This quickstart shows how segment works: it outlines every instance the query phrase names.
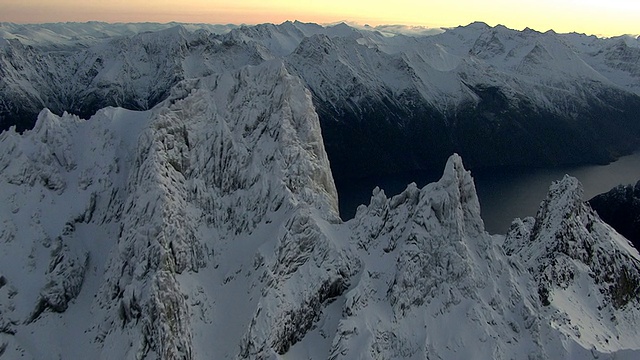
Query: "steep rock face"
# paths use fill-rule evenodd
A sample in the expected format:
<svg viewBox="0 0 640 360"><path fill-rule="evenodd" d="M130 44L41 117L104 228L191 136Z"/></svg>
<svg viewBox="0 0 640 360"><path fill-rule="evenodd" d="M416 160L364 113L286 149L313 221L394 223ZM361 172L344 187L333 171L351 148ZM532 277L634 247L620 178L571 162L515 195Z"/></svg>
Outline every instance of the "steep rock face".
<svg viewBox="0 0 640 360"><path fill-rule="evenodd" d="M507 254L517 258L534 277L540 302L551 315L558 329L584 346L587 341L597 341L594 345L600 351L610 351L617 346L627 346L634 341L626 333L626 329L633 328L638 315L640 280L640 256L627 240L607 226L582 199L582 188L577 179L565 175L565 178L551 185L547 198L543 201L535 219L515 220L506 236L504 248ZM585 308L596 309L591 313L583 312ZM593 328L600 330L598 337L593 334Z"/></svg>
<svg viewBox="0 0 640 360"><path fill-rule="evenodd" d="M633 243L636 249L640 248L640 181L634 185L619 185L607 192L596 196L588 201L590 205L598 214L601 218Z"/></svg>
<svg viewBox="0 0 640 360"><path fill-rule="evenodd" d="M638 318L637 286L635 282L639 255L616 233L598 219L580 200L579 184L573 179L566 185L553 185L536 219L517 220L507 237L489 235L484 230L473 180L455 154L449 160L440 180L421 189L411 185L402 193L388 200L380 189L374 190L370 205L360 207L355 218L346 224L351 230L351 243L362 262L361 272L352 281L352 286L319 321L319 329L313 330L301 344L291 350L291 355L315 358L411 359L463 357L498 358L528 357L541 359L575 357L585 358L629 354L638 347L634 325ZM591 233L586 240L597 255L572 269L575 281L549 258L558 259L571 252L579 260L584 251L569 251L570 246L541 246L531 235L543 230L532 230L538 222L553 242L563 241L548 234L586 234L585 225L580 218L587 219ZM314 348L314 342L323 342L330 329L334 329L328 354ZM540 296L540 288L549 289L550 303ZM570 285L559 285L557 279L565 279ZM542 277L537 271L555 275ZM558 216L571 211L572 217ZM536 251L545 253L549 257L539 256Z"/></svg>
<svg viewBox="0 0 640 360"><path fill-rule="evenodd" d="M29 129L33 127L37 115L45 106L56 108L59 103L60 92L52 85L64 83L63 78L48 69L57 67L65 69L65 65L59 62L56 57L45 54L31 47L23 45L20 41L13 39L0 46L0 88L2 92L3 101L0 107L0 127L3 131L13 125L17 126L19 130Z"/></svg>
<svg viewBox="0 0 640 360"><path fill-rule="evenodd" d="M200 270L204 246L208 249L214 267L225 254L225 247L241 247L245 237L274 212L280 211L289 225L278 239L275 250L281 256L255 265L255 278L248 280L256 287L257 309L251 323L261 325L258 334L250 324L241 355L251 357L272 352L284 353L291 344L297 341L311 325L323 301L340 293L350 274L349 263L340 250L326 249L331 244L316 223L318 219L303 214L311 203L327 221L337 222L337 200L318 126L307 94L296 79L289 76L280 63L274 62L258 68L246 68L238 73L202 80L203 84L186 84L175 92L152 120L147 142L140 138L140 152L152 168L136 174L145 177L131 181L145 191L131 200L130 230L124 229L123 243L128 245L114 262L112 279L118 279L115 293L121 294L124 309L142 308L135 315L142 320L143 343L138 352L144 355L151 351L161 358L191 358L192 341L188 316L189 310L174 274ZM148 301L144 292L150 276L158 277L157 285L152 285ZM149 188L161 192L150 198L168 202L151 204L140 200L149 199ZM203 244L194 234L212 233L213 241ZM139 223L139 219L149 218L149 210L157 220L150 224ZM292 287L289 282L314 284L307 287ZM320 254L329 257L327 262L314 261ZM151 233L140 236L140 228L150 228ZM158 245L149 247L148 238L157 239ZM284 297L281 293L282 287L291 289ZM282 329L265 334L263 329ZM250 100L255 106L246 106Z"/></svg>
<svg viewBox="0 0 640 360"><path fill-rule="evenodd" d="M89 310L104 268L104 260L118 233L117 223L124 191L121 172L127 173L129 166L129 157L132 152L131 137L146 117L146 113L136 114L120 109L104 109L97 114L91 123L70 115L59 117L46 110L42 111L33 130L21 136L11 130L2 133L0 143L2 150L2 200L7 206L2 208L2 272L7 291L0 301L6 307L2 312L10 337L5 352L8 357L52 358L66 351L69 357L75 357L86 351L94 351L89 330L99 316ZM29 330L33 339L39 339L43 347L32 346L31 340L20 336ZM71 338L85 345L62 349ZM60 331L59 322L67 322L68 331ZM123 117L131 122L123 132ZM78 302L87 311L78 313Z"/></svg>
<svg viewBox="0 0 640 360"><path fill-rule="evenodd" d="M277 355L285 355L291 347L303 339L319 320L328 301L332 301L346 290L350 284L350 279L358 270L359 262L348 249L344 249L345 244L335 240L333 232L328 234L322 229L327 224L319 223L311 213L300 213L289 219L277 237L276 252L273 259L267 262L261 278L266 284L247 332L242 339L240 357L250 359L277 358Z"/></svg>

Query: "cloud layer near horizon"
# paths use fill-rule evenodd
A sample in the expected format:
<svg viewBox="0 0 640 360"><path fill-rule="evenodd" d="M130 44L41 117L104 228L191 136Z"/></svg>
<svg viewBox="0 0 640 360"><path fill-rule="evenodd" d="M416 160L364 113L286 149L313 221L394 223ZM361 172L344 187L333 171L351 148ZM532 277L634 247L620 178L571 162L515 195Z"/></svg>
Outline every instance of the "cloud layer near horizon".
<svg viewBox="0 0 640 360"><path fill-rule="evenodd" d="M640 24L637 20L640 10L640 2L633 0L613 0L609 1L589 0L550 0L524 1L491 0L480 2L472 0L459 0L451 1L397 0L393 1L369 0L344 1L340 0L309 1L279 0L266 1L245 0L232 3L220 0L196 0L181 2L162 0L153 2L152 6L145 0L112 0L108 2L60 0L0 0L0 21L28 23L99 20L109 22L165 22L174 21L187 22L251 24L267 22L278 23L288 20L297 20L322 23L344 20L373 25L390 24L420 25L431 27L447 27L467 24L474 21L484 21L491 25L501 24L517 29L528 27L541 31L552 29L558 32L579 32L609 36L629 33L640 34Z"/></svg>

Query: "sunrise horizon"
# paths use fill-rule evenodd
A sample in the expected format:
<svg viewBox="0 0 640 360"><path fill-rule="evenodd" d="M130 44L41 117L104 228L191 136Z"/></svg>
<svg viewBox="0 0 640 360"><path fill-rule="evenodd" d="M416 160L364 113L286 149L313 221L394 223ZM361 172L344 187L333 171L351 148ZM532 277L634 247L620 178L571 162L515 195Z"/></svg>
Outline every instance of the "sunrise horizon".
<svg viewBox="0 0 640 360"><path fill-rule="evenodd" d="M392 4L381 1L356 1L345 4L336 0L325 1L321 4L313 1L307 4L300 4L286 0L273 1L266 4L252 0L229 5L217 0L211 1L199 0L177 5L165 1L157 3L151 8L139 0L124 1L116 0L106 4L85 3L76 5L74 1L64 0L44 3L33 0L18 2L11 0L0 0L0 4L5 9L0 16L0 21L22 24L33 24L67 22L145 23L185 23L251 25L266 23L278 24L288 21L296 21L323 24L332 24L343 22L364 26L399 25L429 28L449 28L467 25L474 22L484 22L491 26L501 25L517 30L528 28L543 32L550 30L560 33L580 33L602 37L640 34L640 26L635 19L634 13L640 13L640 5L628 0L619 0L606 3L599 1L540 1L536 5L500 0L495 0L479 4L466 0L460 0L453 3L433 2L424 3L410 0L399 0Z"/></svg>

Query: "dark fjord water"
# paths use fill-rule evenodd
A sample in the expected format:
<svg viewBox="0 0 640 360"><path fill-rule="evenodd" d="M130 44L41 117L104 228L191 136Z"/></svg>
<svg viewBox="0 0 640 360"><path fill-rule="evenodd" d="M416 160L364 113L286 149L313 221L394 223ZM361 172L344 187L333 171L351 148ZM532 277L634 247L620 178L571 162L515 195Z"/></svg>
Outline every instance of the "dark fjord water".
<svg viewBox="0 0 640 360"><path fill-rule="evenodd" d="M607 165L568 167L545 169L531 169L517 168L472 171L481 206L482 217L487 231L494 234L505 234L512 220L517 217L534 216L541 202L545 198L550 184L568 174L579 179L584 188L584 199L587 200L596 195L607 191L619 184L633 184L640 179L640 152L621 158L617 161ZM442 168L436 171L416 172L377 177L338 184L341 217L345 220L352 219L359 204L369 204L372 190L378 185L388 197L398 194L406 188L407 184L414 182L420 187L438 180L442 173Z"/></svg>

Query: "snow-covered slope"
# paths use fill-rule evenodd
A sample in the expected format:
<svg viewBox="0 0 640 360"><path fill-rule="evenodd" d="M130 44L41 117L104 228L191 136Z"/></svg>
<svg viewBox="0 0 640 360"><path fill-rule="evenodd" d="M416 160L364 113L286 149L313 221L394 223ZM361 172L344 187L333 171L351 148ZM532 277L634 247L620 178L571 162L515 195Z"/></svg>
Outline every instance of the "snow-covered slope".
<svg viewBox="0 0 640 360"><path fill-rule="evenodd" d="M226 72L179 81L164 101L146 112L105 107L87 121L65 113L62 117L43 109L33 130L20 134L11 129L0 136L0 210L0 357L35 359L80 358L113 359L322 359L525 358L595 358L599 356L639 356L640 254L581 202L578 181L569 177L554 185L535 219L516 220L506 238L485 233L473 180L458 155L451 156L439 181L419 189L414 185L389 200L380 189L374 190L370 205L361 207L354 219L344 224L338 216L336 191L316 112L304 80L288 71L286 62L276 59Z"/></svg>
<svg viewBox="0 0 640 360"><path fill-rule="evenodd" d="M581 200L578 181L570 177L553 186L536 219L527 219L523 223L533 225L541 235L523 231L517 219L503 244L500 236L492 237L485 232L472 178L464 169L460 158L455 155L448 160L442 179L419 190L412 184L402 193L388 200L380 189L374 190L370 205L360 207L355 218L349 222L352 245L357 249L364 264L357 283L345 296L337 333L332 342L332 358L390 359L463 358L595 358L602 354L611 354L623 349L638 349L637 321L640 314L638 291L640 286L638 253L627 241L602 222ZM564 244L587 243L595 256L586 260L578 257L565 268L552 259L562 259L567 251ZM563 238L553 234L575 234ZM543 278L537 271L552 275ZM562 285L554 281L564 279ZM534 255L543 252L546 257ZM573 186L562 187L567 182Z"/></svg>

